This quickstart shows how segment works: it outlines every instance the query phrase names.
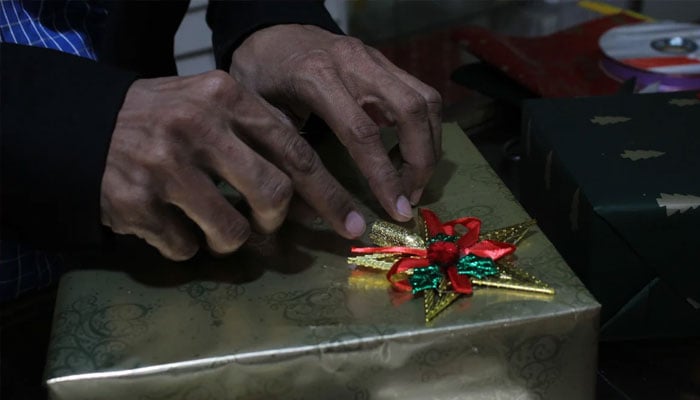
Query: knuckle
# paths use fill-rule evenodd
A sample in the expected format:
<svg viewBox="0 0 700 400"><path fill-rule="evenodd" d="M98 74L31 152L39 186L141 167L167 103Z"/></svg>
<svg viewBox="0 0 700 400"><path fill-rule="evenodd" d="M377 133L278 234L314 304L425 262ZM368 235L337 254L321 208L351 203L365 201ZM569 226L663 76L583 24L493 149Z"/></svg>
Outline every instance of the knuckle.
<svg viewBox="0 0 700 400"><path fill-rule="evenodd" d="M350 37L344 37L337 40L334 47L336 51L343 55L349 56L366 55L368 54L366 47L362 41L356 38Z"/></svg>
<svg viewBox="0 0 700 400"><path fill-rule="evenodd" d="M199 251L199 247L196 243L188 241L183 239L176 245L168 248L165 253L162 249L161 252L164 256L174 261L185 261L191 259Z"/></svg>
<svg viewBox="0 0 700 400"><path fill-rule="evenodd" d="M134 210L140 210L151 207L154 200L154 196L150 189L147 188L147 185L130 185L129 187L115 192L113 195L112 204L116 207L124 211L131 211L127 214L131 215L135 214Z"/></svg>
<svg viewBox="0 0 700 400"><path fill-rule="evenodd" d="M296 134L292 134L284 145L284 157L286 164L298 171L305 174L312 174L317 169L319 162L317 154L305 140Z"/></svg>
<svg viewBox="0 0 700 400"><path fill-rule="evenodd" d="M366 49L369 54L375 57L381 58L385 58L382 52L379 50L373 47L369 46L365 46Z"/></svg>
<svg viewBox="0 0 700 400"><path fill-rule="evenodd" d="M256 231L261 233L267 235L271 234L277 231L281 226L284 220L280 218L270 220L256 219Z"/></svg>
<svg viewBox="0 0 700 400"><path fill-rule="evenodd" d="M419 175L424 178L425 182L431 176L434 170L437 163L437 157L431 152L428 154L426 154L426 157L422 157L417 160L413 165Z"/></svg>
<svg viewBox="0 0 700 400"><path fill-rule="evenodd" d="M379 137L379 127L369 119L360 117L361 118L355 118L355 122L350 124L350 136L354 142L360 145L367 145L376 143Z"/></svg>
<svg viewBox="0 0 700 400"><path fill-rule="evenodd" d="M328 50L322 49L318 49L307 52L300 57L298 68L289 68L298 71L290 76L289 86L287 95L293 98L308 96L316 96L318 92L322 92L331 91L337 84L337 68L332 54Z"/></svg>
<svg viewBox="0 0 700 400"><path fill-rule="evenodd" d="M103 218L103 223L107 220L109 226L115 233L124 234L134 233L136 229L142 226L144 220L139 213L134 212L143 208L143 202L138 199L129 191L124 190L112 195L109 201L110 210L108 218Z"/></svg>
<svg viewBox="0 0 700 400"><path fill-rule="evenodd" d="M146 166L150 167L153 170L165 171L169 175L172 171L171 167L176 164L175 161L176 158L175 153L171 146L167 142L163 141L149 149L148 156L144 161Z"/></svg>
<svg viewBox="0 0 700 400"><path fill-rule="evenodd" d="M442 97L440 93L435 89L431 87L427 87L427 88L425 92L425 98L428 105L439 106L443 105L442 104Z"/></svg>
<svg viewBox="0 0 700 400"><path fill-rule="evenodd" d="M145 186L133 185L114 194L111 203L114 213L113 221L116 228L120 230L118 233L133 233L137 230L142 229L157 232L160 225L157 220L157 215L159 215L155 194Z"/></svg>
<svg viewBox="0 0 700 400"><path fill-rule="evenodd" d="M371 169L372 173L367 178L369 183L371 187L380 187L384 185L389 182L396 182L400 179L398 173L390 164L382 163L378 165Z"/></svg>
<svg viewBox="0 0 700 400"><path fill-rule="evenodd" d="M190 208L197 209L201 219L207 223L211 223L215 230L225 232L227 226L233 224L238 220L232 213L235 214L230 204L226 202L225 198L217 191L209 191L205 190L198 193L196 199L191 198L187 200ZM184 187L183 193L183 197L190 196L189 189Z"/></svg>
<svg viewBox="0 0 700 400"><path fill-rule="evenodd" d="M432 149L428 148L422 148L420 152L413 152L410 158L404 160L404 168L408 167L413 171L422 174L433 170L437 164L438 160L435 153Z"/></svg>
<svg viewBox="0 0 700 400"><path fill-rule="evenodd" d="M316 72L321 71L327 70L333 66L332 58L330 56L327 51L318 49L319 50L313 50L309 52L304 55L303 64L308 70Z"/></svg>
<svg viewBox="0 0 700 400"><path fill-rule="evenodd" d="M166 129L166 133L170 134L184 130L188 127L196 124L200 121L201 111L195 103L188 101L181 101L176 104L169 107L156 115L160 120L158 121L160 125Z"/></svg>
<svg viewBox="0 0 700 400"><path fill-rule="evenodd" d="M204 96L211 99L219 99L236 91L236 81L227 73L221 70L215 70L205 74L204 83L202 86Z"/></svg>
<svg viewBox="0 0 700 400"><path fill-rule="evenodd" d="M409 95L404 96L403 100L399 104L399 110L406 115L419 119L423 119L427 117L427 107L426 100L421 96L416 93L415 94Z"/></svg>
<svg viewBox="0 0 700 400"><path fill-rule="evenodd" d="M324 185L322 194L323 198L337 214L340 218L344 218L352 207L352 202L346 192L341 188L339 184L332 180Z"/></svg>
<svg viewBox="0 0 700 400"><path fill-rule="evenodd" d="M270 177L263 182L261 188L261 194L271 209L278 210L286 209L293 194L293 186L291 180L285 175L280 173L273 177Z"/></svg>
<svg viewBox="0 0 700 400"><path fill-rule="evenodd" d="M328 88L324 87L324 82L331 82L334 80L335 66L331 55L325 50L313 50L303 55L303 60L300 61L300 68L297 69L302 72L292 76L291 84L294 89L295 93L302 93L310 88L315 88L319 90L327 90Z"/></svg>
<svg viewBox="0 0 700 400"><path fill-rule="evenodd" d="M222 239L221 244L214 249L215 251L223 253L232 253L242 246L248 239L250 237L251 231L250 225L246 221L236 220L227 222L223 228L222 232Z"/></svg>

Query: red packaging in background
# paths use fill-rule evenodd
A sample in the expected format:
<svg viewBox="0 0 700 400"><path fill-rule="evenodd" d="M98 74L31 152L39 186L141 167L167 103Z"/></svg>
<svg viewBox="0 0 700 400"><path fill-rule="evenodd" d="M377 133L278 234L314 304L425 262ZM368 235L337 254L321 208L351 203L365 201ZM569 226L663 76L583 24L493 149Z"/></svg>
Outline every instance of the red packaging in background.
<svg viewBox="0 0 700 400"><path fill-rule="evenodd" d="M620 83L607 75L600 66L601 60L605 57L598 44L599 37L613 27L643 21L637 18L624 13L597 19L550 35L532 38L504 36L480 27L467 27L454 31L453 37L472 54L485 62L498 68L508 76L532 91L544 97L569 97L612 94L618 91Z"/></svg>

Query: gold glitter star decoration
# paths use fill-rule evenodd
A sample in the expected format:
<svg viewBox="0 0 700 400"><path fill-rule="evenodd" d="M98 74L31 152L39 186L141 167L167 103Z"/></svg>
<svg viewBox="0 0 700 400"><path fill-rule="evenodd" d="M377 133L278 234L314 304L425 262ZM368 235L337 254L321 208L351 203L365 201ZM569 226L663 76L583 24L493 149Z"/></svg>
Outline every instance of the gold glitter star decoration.
<svg viewBox="0 0 700 400"><path fill-rule="evenodd" d="M375 247L354 247L350 250L354 255L347 258L348 263L367 270L384 273L386 277L381 285L374 275L352 273L350 283L357 287L386 287L387 282L396 290L424 295L425 322L430 321L462 295L472 296L473 286L500 288L547 295L554 295L554 289L515 265L514 254L517 245L524 237L531 226L536 222L532 220L488 232L481 232L481 220L473 217L464 217L443 223L431 210L420 209L423 231L421 235L389 222L377 221L371 226L369 236ZM458 228L466 230L464 234L457 233Z"/></svg>

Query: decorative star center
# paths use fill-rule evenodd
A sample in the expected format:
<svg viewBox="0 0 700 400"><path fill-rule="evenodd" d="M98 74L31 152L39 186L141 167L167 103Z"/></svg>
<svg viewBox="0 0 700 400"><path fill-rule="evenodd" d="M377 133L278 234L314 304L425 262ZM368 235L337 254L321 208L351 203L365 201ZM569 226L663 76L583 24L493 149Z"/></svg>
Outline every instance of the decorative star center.
<svg viewBox="0 0 700 400"><path fill-rule="evenodd" d="M453 265L458 261L460 254L459 247L454 242L446 241L435 241L428 246L427 251L427 257L430 263L445 267Z"/></svg>
<svg viewBox="0 0 700 400"><path fill-rule="evenodd" d="M473 295L472 284L507 288L553 294L552 289L533 278L512 283L510 275L502 273L503 269L495 263L516 250L515 243L521 239L534 220L485 234L482 239L480 232L481 221L474 217L462 217L444 223L430 210L422 209L421 214L424 224L425 239L413 237L411 233L398 226L387 228L388 223L374 224L372 229L379 227L376 232L371 232L370 237L374 236L377 247L354 247L350 250L358 256L348 258L349 262L386 271L386 278L396 290L418 294L423 292L427 323L460 295ZM458 226L464 229L465 233L457 233ZM520 272L521 277L528 274Z"/></svg>

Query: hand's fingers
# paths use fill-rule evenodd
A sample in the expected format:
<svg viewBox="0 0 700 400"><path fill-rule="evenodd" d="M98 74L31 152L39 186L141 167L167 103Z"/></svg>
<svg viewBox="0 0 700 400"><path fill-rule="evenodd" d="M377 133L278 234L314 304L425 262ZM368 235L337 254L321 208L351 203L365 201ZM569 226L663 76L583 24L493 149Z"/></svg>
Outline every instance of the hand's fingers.
<svg viewBox="0 0 700 400"><path fill-rule="evenodd" d="M348 150L363 174L368 180L371 189L385 210L396 220L405 221L413 217L398 173L391 164L381 141L378 127L362 109L348 91L334 69L318 67L305 78L294 83L295 95L311 107L314 112L326 121Z"/></svg>
<svg viewBox="0 0 700 400"><path fill-rule="evenodd" d="M381 105L390 111L398 125L399 142L402 156L405 162L401 170L402 178L409 185L408 189L412 199L420 197L420 193L432 175L436 159L432 129L429 119L429 109L425 98L417 91L405 83L394 74L372 61L364 64L365 68L355 72L355 78L357 86L355 97L360 98L369 95L380 99Z"/></svg>
<svg viewBox="0 0 700 400"><path fill-rule="evenodd" d="M253 225L265 233L276 229L284 220L293 189L290 180L283 172L254 152L231 132L229 114L236 107L221 107L251 96L224 72L214 72L188 78L166 78L136 81L130 88L120 111L110 147L103 179L101 204L104 222L118 232L139 234L169 257L179 259L190 257L193 251L182 243L190 241L191 235L186 234L187 224L177 224L179 220L189 222L182 211L205 232L209 245L214 252L225 253L236 249L246 240L250 228L245 220L219 195L207 174L216 175L226 180L244 196L251 207ZM178 205L171 210L164 205ZM159 225L160 218L166 221Z"/></svg>
<svg viewBox="0 0 700 400"><path fill-rule="evenodd" d="M317 154L299 134L288 133L276 135L269 134L259 136L267 141L266 145L272 147L275 140L281 141L281 146L273 148L274 153L270 156L279 163L292 178L297 193L307 203L340 234L347 238L357 238L365 231L364 219L357 210L350 195L325 168Z"/></svg>
<svg viewBox="0 0 700 400"><path fill-rule="evenodd" d="M251 208L254 228L264 233L269 233L275 231L285 219L289 202L293 193L293 187L290 178L268 161L255 152L235 135L226 126L227 133L220 134L209 154L209 158L206 162L207 166L241 193L246 199Z"/></svg>
<svg viewBox="0 0 700 400"><path fill-rule="evenodd" d="M179 170L168 183L165 190L165 198L184 212L204 232L208 246L214 253L223 254L230 253L238 249L248 238L250 234L250 227L247 221L221 194L211 180L202 171L191 168Z"/></svg>
<svg viewBox="0 0 700 400"><path fill-rule="evenodd" d="M104 180L108 187L121 188L108 194L103 192L102 201L102 222L116 233L123 234L133 234L145 240L154 247L158 249L164 257L177 261L186 260L194 256L199 248L197 239L191 232L183 215L166 204L158 203L153 199L153 194L144 190L139 190L139 186L123 186L127 179L119 174L109 173L104 175Z"/></svg>
<svg viewBox="0 0 700 400"><path fill-rule="evenodd" d="M199 248L198 241L181 212L167 205L160 205L161 210L155 213L149 214L148 217L153 218L157 216L158 219L153 221L142 229L137 229L133 233L145 240L149 244L157 249L165 257L175 261L183 261L192 258L197 252Z"/></svg>
<svg viewBox="0 0 700 400"><path fill-rule="evenodd" d="M442 99L438 91L427 85L398 67L390 61L379 51L373 48L368 48L368 50L378 63L379 63L387 70L393 73L406 84L418 92L425 100L428 107L428 114L436 158L439 160L442 154L442 143L441 139L442 127Z"/></svg>
<svg viewBox="0 0 700 400"><path fill-rule="evenodd" d="M231 131L230 120L247 120L254 118L246 114L247 110L239 105L245 105L247 99L253 96L246 89L221 70L193 77L189 85L197 84L198 97L194 102L195 108L190 104L177 111L170 120L175 121L170 128L174 131L187 130L187 141L190 147L183 152L190 153L196 168L203 168L205 172L225 180L244 197L251 208L252 218L251 223L253 228L263 233L269 233L277 229L284 220L293 190L290 179L281 171L254 151ZM169 176L167 180L174 180L178 178ZM219 244L226 249L230 247L224 244ZM284 118L280 112L279 118Z"/></svg>
<svg viewBox="0 0 700 400"><path fill-rule="evenodd" d="M350 195L325 168L317 154L293 127L267 117L272 111L271 106L264 104L262 100L244 108L248 117L245 125L234 123L234 129L245 137L253 147L278 166L291 178L295 192L320 214L338 233L347 238L356 238L364 232L365 225L364 220L356 210Z"/></svg>
<svg viewBox="0 0 700 400"><path fill-rule="evenodd" d="M435 164L442 156L442 99L439 93L434 89L426 85L411 75L397 67L385 58L379 51L372 49L378 55L377 60L389 71L393 73L406 84L418 92L425 100L428 107L428 116L435 157ZM416 206L419 202L423 192L423 188L413 190L409 197L412 205ZM410 176L407 174L403 175L405 185L410 185ZM405 164L403 168L407 167Z"/></svg>

